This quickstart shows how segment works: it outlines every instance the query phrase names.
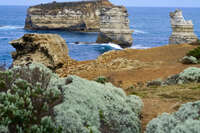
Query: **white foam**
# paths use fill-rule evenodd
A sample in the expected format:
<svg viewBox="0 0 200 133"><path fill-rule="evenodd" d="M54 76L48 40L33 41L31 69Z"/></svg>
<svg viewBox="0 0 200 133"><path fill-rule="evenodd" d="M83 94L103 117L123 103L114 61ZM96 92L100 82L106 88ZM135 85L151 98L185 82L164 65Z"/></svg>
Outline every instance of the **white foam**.
<svg viewBox="0 0 200 133"><path fill-rule="evenodd" d="M23 29L25 27L21 26L12 26L6 25L8 26L0 26L0 30L4 30L15 29Z"/></svg>
<svg viewBox="0 0 200 133"><path fill-rule="evenodd" d="M80 42L77 43L79 44L74 43L70 43L70 44L79 45L92 45L105 46L109 46L115 49L122 49L119 45L112 43L101 43L103 44L94 43Z"/></svg>
<svg viewBox="0 0 200 133"><path fill-rule="evenodd" d="M122 49L119 45L112 43L107 43L105 44L100 44L102 45L106 45L112 47L116 49Z"/></svg>
<svg viewBox="0 0 200 133"><path fill-rule="evenodd" d="M149 33L141 30L136 29L132 29L134 30L133 34L146 34Z"/></svg>
<svg viewBox="0 0 200 133"><path fill-rule="evenodd" d="M134 45L130 48L137 49L147 49L152 47L148 47L140 45Z"/></svg>

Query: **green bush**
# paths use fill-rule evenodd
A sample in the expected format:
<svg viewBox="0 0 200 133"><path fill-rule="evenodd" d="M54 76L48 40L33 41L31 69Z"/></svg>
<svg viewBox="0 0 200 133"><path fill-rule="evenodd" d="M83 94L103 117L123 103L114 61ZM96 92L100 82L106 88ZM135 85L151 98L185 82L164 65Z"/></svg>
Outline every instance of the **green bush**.
<svg viewBox="0 0 200 133"><path fill-rule="evenodd" d="M108 79L106 77L102 76L101 76L96 79L94 80L99 83L104 84L108 82Z"/></svg>
<svg viewBox="0 0 200 133"><path fill-rule="evenodd" d="M10 70L4 72L0 72L0 132L23 133L46 133L48 132L57 133L61 132L61 128L55 125L51 118L54 104L60 100L61 94L60 90L56 86L51 83L50 84L51 80L55 80L57 78L56 75L52 74L50 70L41 65L37 64L31 64L30 66L16 67Z"/></svg>
<svg viewBox="0 0 200 133"><path fill-rule="evenodd" d="M187 56L191 56L196 57L199 61L200 57L200 47L198 47L192 50L187 53Z"/></svg>
<svg viewBox="0 0 200 133"><path fill-rule="evenodd" d="M165 113L149 122L149 123L147 126L146 133L200 133L200 101L198 101L196 102L183 104L178 111L170 115L170 114Z"/></svg>
<svg viewBox="0 0 200 133"><path fill-rule="evenodd" d="M140 115L143 104L140 98L136 96L127 96L122 89L114 87L113 85L109 83L101 84L94 81L90 81L74 76L70 76L66 78L60 78L55 74L54 74L47 68L40 64L31 64L28 66L15 67L9 70L0 73L0 133L74 133L140 133L141 131Z"/></svg>
<svg viewBox="0 0 200 133"><path fill-rule="evenodd" d="M63 103L59 104L54 108L55 114L55 119L57 124L62 126L65 133L141 133L141 127L140 118L139 118L143 104L140 98L136 96L127 96L121 88L115 88L112 84L108 83L104 84L100 84L94 81L90 81L80 78L76 76L71 76L67 78L72 79L72 83L65 86L64 91L64 99Z"/></svg>

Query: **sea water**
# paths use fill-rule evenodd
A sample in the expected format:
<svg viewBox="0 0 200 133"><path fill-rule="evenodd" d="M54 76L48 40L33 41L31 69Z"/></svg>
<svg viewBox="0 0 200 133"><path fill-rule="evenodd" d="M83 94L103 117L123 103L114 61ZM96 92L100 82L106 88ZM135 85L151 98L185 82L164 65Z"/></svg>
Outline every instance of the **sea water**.
<svg viewBox="0 0 200 133"><path fill-rule="evenodd" d="M8 42L12 40L17 39L27 33L52 33L61 35L65 39L69 49L69 53L70 57L74 59L79 61L95 59L100 55L107 51L114 50L119 50L121 49L118 45L110 43L106 44L96 44L95 42L99 33L82 33L78 32L56 31L33 31L24 29L25 20L26 16L27 6L0 6L0 64L5 62L8 66L12 64L11 52L16 50ZM168 44L168 40L171 33L172 32L170 24L169 12L173 11L177 8L160 8L156 7L156 8L150 7L152 8L146 7L127 7L129 15L130 21L130 28L134 30L133 36L134 40L133 44L131 48L137 49L141 49L155 47L164 45ZM200 8L179 8L183 10L183 13L186 19L191 19L194 24L195 32L200 38L200 18L199 11L200 13ZM76 42L81 42L77 45Z"/></svg>

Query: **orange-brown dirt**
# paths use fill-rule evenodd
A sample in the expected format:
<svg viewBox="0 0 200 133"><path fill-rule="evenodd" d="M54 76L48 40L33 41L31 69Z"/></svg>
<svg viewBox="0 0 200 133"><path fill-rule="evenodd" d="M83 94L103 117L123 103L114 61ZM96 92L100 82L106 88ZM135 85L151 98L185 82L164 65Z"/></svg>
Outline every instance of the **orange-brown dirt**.
<svg viewBox="0 0 200 133"><path fill-rule="evenodd" d="M196 47L193 45L184 44L180 45L168 45L144 50L126 49L118 51L114 51L108 52L100 56L95 60L78 62L74 61L70 62L64 66L64 68L57 71L61 76L66 76L69 74L75 75L92 80L100 76L104 76L108 78L110 82L112 82L115 86L123 88L128 94L133 94L133 91L127 88L133 87L140 88L144 88L146 82L160 78L164 79L171 75L179 73L186 68L191 66L200 67L200 65L185 65L180 63L180 59L185 56L188 51ZM182 103L187 102L187 100L184 101L179 99L173 99L166 97L160 97L157 95L151 96L151 92L144 92L149 94L150 96L146 97L146 95L141 97L144 103L144 107L142 115L142 123L143 129L149 121L164 112L172 112L176 110L175 106L179 106ZM140 94L140 89L136 91ZM200 94L199 90L198 93ZM156 90L159 91L159 89Z"/></svg>

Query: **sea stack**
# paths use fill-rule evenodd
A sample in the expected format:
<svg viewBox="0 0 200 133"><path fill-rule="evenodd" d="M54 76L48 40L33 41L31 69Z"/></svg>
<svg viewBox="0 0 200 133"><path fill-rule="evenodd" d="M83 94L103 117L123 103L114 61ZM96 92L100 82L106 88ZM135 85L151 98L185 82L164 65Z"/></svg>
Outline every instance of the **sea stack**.
<svg viewBox="0 0 200 133"><path fill-rule="evenodd" d="M169 44L180 44L187 43L189 44L197 41L198 39L194 32L194 28L193 24L191 20L186 21L183 16L182 13L182 11L177 9L175 12L171 12L170 14L172 29L173 30L172 35L171 35L169 40Z"/></svg>
<svg viewBox="0 0 200 133"><path fill-rule="evenodd" d="M97 42L100 43L105 43L112 42L118 44L123 48L131 46L133 41L132 36L132 31L129 27L129 23L128 14L126 8L122 6L116 6L109 2L109 0L89 0L91 1L69 2L58 3L56 2L50 3L33 6L28 9L27 17L26 18L25 29L34 30L66 30L70 31L91 32L100 32Z"/></svg>
<svg viewBox="0 0 200 133"><path fill-rule="evenodd" d="M111 42L119 45L123 48L129 47L132 46L133 40L132 36L133 30L131 30L129 26L129 22L127 10L125 7L121 6L116 6L111 8L109 7L103 7L101 8L100 25L100 32L98 36L97 43L107 43Z"/></svg>
<svg viewBox="0 0 200 133"><path fill-rule="evenodd" d="M100 9L102 5L112 7L112 4L107 0L93 0L91 1L70 2L56 3L58 2L56 2L38 5L29 7L26 19L25 28L25 29L38 30L63 30L74 31L93 32L98 32L100 29L100 24L99 19L100 13Z"/></svg>

